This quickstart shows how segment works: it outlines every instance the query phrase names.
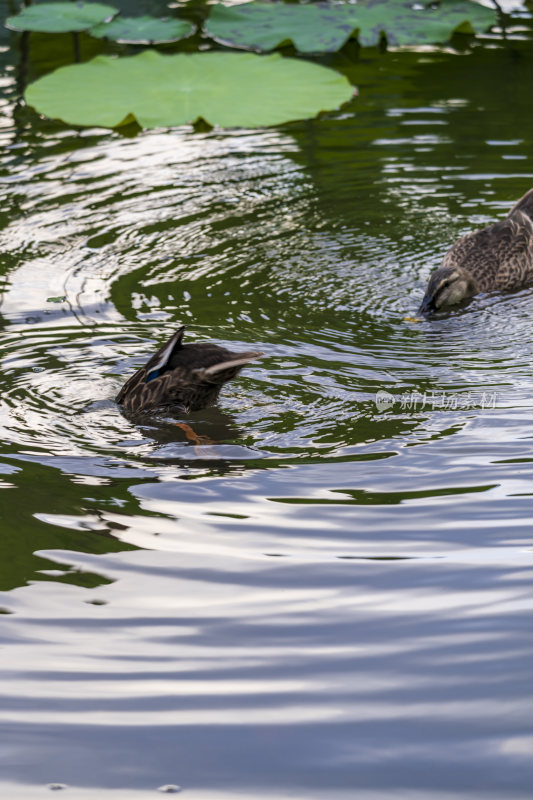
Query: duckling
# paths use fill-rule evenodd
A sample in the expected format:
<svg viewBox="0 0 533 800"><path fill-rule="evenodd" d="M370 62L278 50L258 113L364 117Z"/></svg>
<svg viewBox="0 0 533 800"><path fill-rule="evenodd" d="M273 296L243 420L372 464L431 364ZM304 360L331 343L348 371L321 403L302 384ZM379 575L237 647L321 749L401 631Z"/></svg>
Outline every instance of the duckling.
<svg viewBox="0 0 533 800"><path fill-rule="evenodd" d="M533 188L513 206L506 218L490 226L466 235L457 241L444 257L442 264L431 276L418 313L427 313L454 305L480 292L507 291L521 288L533 279Z"/></svg>
<svg viewBox="0 0 533 800"><path fill-rule="evenodd" d="M197 410L215 403L223 384L235 377L246 363L263 355L261 351L234 352L215 344L206 342L187 344L181 344L186 326L181 326L165 344L122 387L115 399L128 412L135 413L166 406L178 406L186 412Z"/></svg>

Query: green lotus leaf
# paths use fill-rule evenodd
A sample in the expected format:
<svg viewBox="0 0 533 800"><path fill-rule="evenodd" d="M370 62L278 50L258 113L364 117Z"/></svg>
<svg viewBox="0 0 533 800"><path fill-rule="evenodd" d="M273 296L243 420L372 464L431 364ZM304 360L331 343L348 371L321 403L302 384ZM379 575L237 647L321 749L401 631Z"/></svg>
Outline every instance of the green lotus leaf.
<svg viewBox="0 0 533 800"><path fill-rule="evenodd" d="M163 55L153 50L146 50L136 56L121 58L99 56L89 62L65 66L41 78L27 88L26 101L40 113L76 125L116 127L134 118L144 128L169 127L190 123L202 118L214 126L229 127L253 127L277 125L287 121L312 117L321 111L335 109L352 98L354 90L346 78L331 69L300 60L284 58L277 54L262 56L249 53L212 52L191 54Z"/></svg>
<svg viewBox="0 0 533 800"><path fill-rule="evenodd" d="M305 5L261 2L253 2L237 6L214 5L206 24L206 32L213 39L236 47L259 51L268 51L290 42L301 52L335 52L352 36L356 36L363 46L376 45L384 34L390 45L410 45L446 42L455 31L473 33L486 30L497 22L496 12L469 0L441 0L439 4L416 3L411 0L362 0L355 5L315 3Z"/></svg>
<svg viewBox="0 0 533 800"><path fill-rule="evenodd" d="M119 11L114 7L97 3L71 2L58 2L26 6L20 14L8 18L5 23L6 27L18 31L27 31L49 33L75 32L84 31L115 16Z"/></svg>
<svg viewBox="0 0 533 800"><path fill-rule="evenodd" d="M261 2L252 2L243 5L228 7L221 5L213 6L206 24L206 32L212 38L222 43L242 48L260 51L272 50L285 43L293 43L298 50L305 53L320 52L335 52L350 38L359 26L358 7L346 4L330 5L314 3L303 5Z"/></svg>
<svg viewBox="0 0 533 800"><path fill-rule="evenodd" d="M376 45L383 31L389 45L396 46L443 43L449 40L453 33L467 33L472 34L484 32L499 21L496 9L488 8L470 0L440 0L439 4L408 2L401 0L364 0L360 7L364 14L362 19L358 38L361 45L366 46Z"/></svg>
<svg viewBox="0 0 533 800"><path fill-rule="evenodd" d="M195 28L191 23L178 19L159 19L148 16L133 17L129 18L120 16L111 22L100 24L90 29L90 34L98 38L104 38L123 43L138 44L153 43L151 44L174 42L189 36L194 32Z"/></svg>

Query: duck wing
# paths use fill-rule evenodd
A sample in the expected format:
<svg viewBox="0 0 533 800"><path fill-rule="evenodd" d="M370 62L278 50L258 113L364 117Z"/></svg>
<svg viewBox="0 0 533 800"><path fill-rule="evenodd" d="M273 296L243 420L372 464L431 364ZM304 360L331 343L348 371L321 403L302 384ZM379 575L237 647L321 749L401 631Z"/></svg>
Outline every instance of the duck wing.
<svg viewBox="0 0 533 800"><path fill-rule="evenodd" d="M146 365L137 371L123 386L115 398L116 402L130 408L143 409L156 391L156 386L151 387L150 391L145 391L155 382L159 387L164 374L160 375L167 366L175 350L180 348L186 326L181 326L173 335L149 360ZM144 392L146 401L138 405L143 399Z"/></svg>
<svg viewBox="0 0 533 800"><path fill-rule="evenodd" d="M137 372L127 383L116 398L116 402L122 404L125 410L132 412L142 412L165 404L164 399L168 402L168 391L170 387L170 382L171 374L167 373L154 379L147 383L144 380L144 374L139 377Z"/></svg>
<svg viewBox="0 0 533 800"><path fill-rule="evenodd" d="M125 410L136 413L167 406L180 406L185 410L190 410L190 396L195 393L198 383L188 370L175 369L167 372L148 382L140 381L123 397L122 404Z"/></svg>
<svg viewBox="0 0 533 800"><path fill-rule="evenodd" d="M533 277L533 223L528 214L517 206L531 194L531 200L533 205L533 189L511 211L507 218L487 228L468 234L455 243L445 256L442 266L459 267L467 270L475 279L480 292L517 289Z"/></svg>

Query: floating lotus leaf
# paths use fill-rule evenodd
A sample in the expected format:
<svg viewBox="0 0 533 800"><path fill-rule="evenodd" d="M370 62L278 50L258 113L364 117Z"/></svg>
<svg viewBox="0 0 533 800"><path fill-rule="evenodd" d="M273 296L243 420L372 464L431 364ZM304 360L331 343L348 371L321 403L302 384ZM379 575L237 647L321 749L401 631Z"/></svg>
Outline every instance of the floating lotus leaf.
<svg viewBox="0 0 533 800"><path fill-rule="evenodd" d="M402 0L362 0L355 5L312 3L303 5L278 3L255 2L229 7L218 5L213 7L205 29L213 39L236 47L260 51L267 51L291 42L301 52L335 52L352 36L357 36L361 46L376 45L384 34L391 45L407 45L446 42L455 31L473 33L486 30L497 22L496 12L469 0L441 0L440 4L425 4Z"/></svg>
<svg viewBox="0 0 533 800"><path fill-rule="evenodd" d="M148 16L133 17L129 18L120 16L112 21L98 25L90 29L90 34L98 38L106 38L120 43L141 44L174 42L189 36L194 32L195 28L191 23L178 19L159 19Z"/></svg>
<svg viewBox="0 0 533 800"><path fill-rule="evenodd" d="M18 31L28 31L48 33L56 33L85 31L95 25L110 19L118 13L118 9L111 6L95 3L71 2L59 2L57 3L45 3L27 6L19 15L8 18L5 23L6 27Z"/></svg>
<svg viewBox="0 0 533 800"><path fill-rule="evenodd" d="M441 43L448 41L453 33L463 33L474 34L486 31L498 22L498 17L495 9L491 9L469 0L440 0L440 3L420 3L401 0L365 0L358 8L363 12L358 38L361 45L370 46L377 43L382 33L386 36L389 45L396 46Z"/></svg>
<svg viewBox="0 0 533 800"><path fill-rule="evenodd" d="M201 118L213 125L225 127L251 127L276 125L287 121L312 117L322 110L335 109L353 96L353 88L345 77L330 69L300 60L283 58L278 54L263 56L247 53L212 52L189 54L163 55L153 50L147 50L137 55L120 59L101 55L89 62L63 67L31 84L26 91L26 102L42 114L76 125L116 127L134 118L144 128L179 126Z"/></svg>
<svg viewBox="0 0 533 800"><path fill-rule="evenodd" d="M300 52L335 52L350 38L359 26L358 8L353 5L331 5L311 3L306 5L260 2L253 2L243 5L228 7L221 5L213 6L206 25L206 31L210 37L220 42L247 49L262 51L272 50L280 45L293 43Z"/></svg>

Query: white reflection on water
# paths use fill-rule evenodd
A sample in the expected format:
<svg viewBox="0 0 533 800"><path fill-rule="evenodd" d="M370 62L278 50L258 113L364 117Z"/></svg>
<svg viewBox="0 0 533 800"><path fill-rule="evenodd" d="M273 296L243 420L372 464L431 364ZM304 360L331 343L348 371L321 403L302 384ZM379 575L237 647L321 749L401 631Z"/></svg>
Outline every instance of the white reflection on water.
<svg viewBox="0 0 533 800"><path fill-rule="evenodd" d="M250 781L280 794L290 784L296 797L308 797L320 784L335 793L356 780L370 783L373 792L394 792L424 783L429 769L432 783L462 792L464 771L474 763L493 789L506 792L501 767L531 770L525 749L508 747L530 723L533 705L524 691L529 678L530 647L524 637L520 646L515 634L527 632L528 619L516 611L532 608L531 569L505 586L505 566L464 562L458 584L458 564L430 562L305 564L247 558L245 547L240 555L137 551L105 556L56 551L45 555L81 570L101 572L115 582L92 591L75 586L41 583L11 592L7 598L15 614L5 619L5 635L13 637L2 664L14 673L2 702L5 728L10 739L13 764L19 760L18 736L27 742L32 730L32 765L27 778L49 774L71 785L92 783L90 763L79 755L90 752L99 765L95 785L120 786L124 772L135 774L127 748L133 740L145 787L171 774L181 785L208 793L234 781L243 791ZM104 606L87 603L95 591ZM48 747L57 735L62 741L60 750ZM427 785L426 797L442 797ZM39 660L31 658L39 641Z"/></svg>

